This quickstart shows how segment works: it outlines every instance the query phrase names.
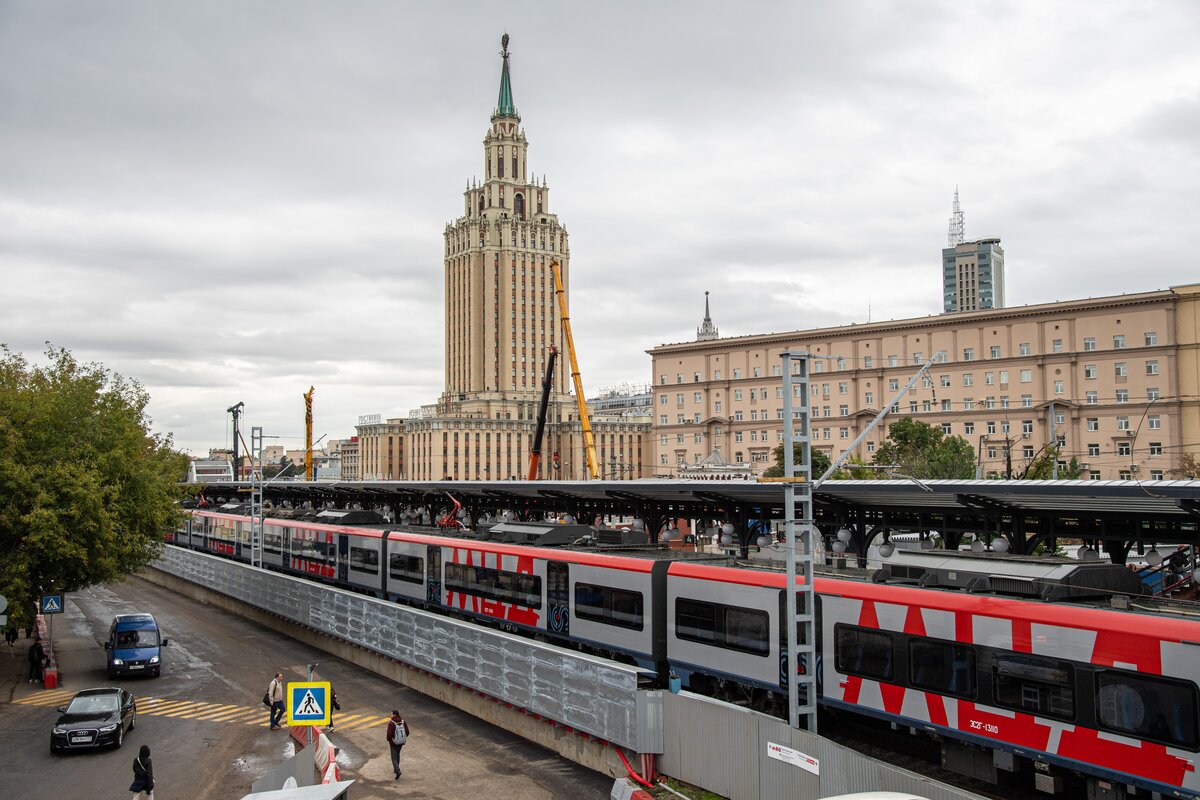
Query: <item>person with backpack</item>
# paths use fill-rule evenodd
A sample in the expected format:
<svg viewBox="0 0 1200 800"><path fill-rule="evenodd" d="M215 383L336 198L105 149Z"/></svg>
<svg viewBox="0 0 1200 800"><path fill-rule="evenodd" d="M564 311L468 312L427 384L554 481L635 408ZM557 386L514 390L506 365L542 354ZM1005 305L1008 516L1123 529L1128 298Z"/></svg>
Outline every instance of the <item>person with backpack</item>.
<svg viewBox="0 0 1200 800"><path fill-rule="evenodd" d="M30 683L43 680L43 671L45 663L45 651L41 643L40 639L35 639L28 651L27 658L29 665L28 678Z"/></svg>
<svg viewBox="0 0 1200 800"><path fill-rule="evenodd" d="M264 696L264 702L270 709L270 730L279 730L281 722L285 715L284 696L284 686L282 673L276 673Z"/></svg>
<svg viewBox="0 0 1200 800"><path fill-rule="evenodd" d="M391 758L396 780L402 775L400 767L400 752L407 740L410 733L410 728L408 724L401 716L399 710L393 710L387 729L387 738L390 750Z"/></svg>

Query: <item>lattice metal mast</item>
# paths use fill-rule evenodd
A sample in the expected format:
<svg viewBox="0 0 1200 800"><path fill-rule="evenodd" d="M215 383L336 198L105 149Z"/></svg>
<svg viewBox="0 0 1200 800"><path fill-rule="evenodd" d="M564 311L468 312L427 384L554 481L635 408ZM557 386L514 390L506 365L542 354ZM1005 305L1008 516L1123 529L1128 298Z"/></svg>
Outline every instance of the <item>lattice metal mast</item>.
<svg viewBox="0 0 1200 800"><path fill-rule="evenodd" d="M952 248L963 243L965 239L964 216L960 206L958 186L956 186L952 208L953 210L949 221L948 236L948 246Z"/></svg>

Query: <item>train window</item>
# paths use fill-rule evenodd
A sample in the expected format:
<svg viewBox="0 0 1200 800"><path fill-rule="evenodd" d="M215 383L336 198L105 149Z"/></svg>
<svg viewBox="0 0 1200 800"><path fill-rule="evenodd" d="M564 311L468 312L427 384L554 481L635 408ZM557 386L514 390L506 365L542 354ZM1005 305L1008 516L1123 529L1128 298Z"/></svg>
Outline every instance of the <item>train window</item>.
<svg viewBox="0 0 1200 800"><path fill-rule="evenodd" d="M577 583L575 589L575 615L580 618L606 624L638 630L642 630L644 626L644 599L642 593L581 583Z"/></svg>
<svg viewBox="0 0 1200 800"><path fill-rule="evenodd" d="M837 670L844 674L856 675L882 681L892 681L894 677L893 637L886 632L854 626L840 624L835 626L835 665Z"/></svg>
<svg viewBox="0 0 1200 800"><path fill-rule="evenodd" d="M976 656L971 646L925 638L912 638L909 644L910 670L910 683L916 687L942 694L966 698L974 698L977 692L976 679Z"/></svg>
<svg viewBox="0 0 1200 800"><path fill-rule="evenodd" d="M724 607L724 626L723 624L725 647L759 655L769 654L768 634L769 628L769 616L765 611L731 607Z"/></svg>
<svg viewBox="0 0 1200 800"><path fill-rule="evenodd" d="M349 563L351 569L377 574L379 566L379 553L377 549L350 546L349 551Z"/></svg>
<svg viewBox="0 0 1200 800"><path fill-rule="evenodd" d="M1009 709L1068 720L1075 717L1074 670L1068 663L1036 656L1020 654L997 654L993 660L994 694L996 704Z"/></svg>
<svg viewBox="0 0 1200 800"><path fill-rule="evenodd" d="M422 584L425 582L424 569L424 562L420 557L401 554L390 554L389 559L389 574L392 579Z"/></svg>
<svg viewBox="0 0 1200 800"><path fill-rule="evenodd" d="M678 638L709 644L716 644L716 607L712 604L679 598L676 602L676 634Z"/></svg>
<svg viewBox="0 0 1200 800"><path fill-rule="evenodd" d="M1197 690L1193 684L1156 677L1141 676L1114 670L1102 670L1096 673L1098 722L1100 729L1132 736L1194 751L1200 746L1197 727Z"/></svg>
<svg viewBox="0 0 1200 800"><path fill-rule="evenodd" d="M447 591L463 593L534 609L542 608L541 578L535 575L506 571L471 565L449 563L445 565L444 585Z"/></svg>

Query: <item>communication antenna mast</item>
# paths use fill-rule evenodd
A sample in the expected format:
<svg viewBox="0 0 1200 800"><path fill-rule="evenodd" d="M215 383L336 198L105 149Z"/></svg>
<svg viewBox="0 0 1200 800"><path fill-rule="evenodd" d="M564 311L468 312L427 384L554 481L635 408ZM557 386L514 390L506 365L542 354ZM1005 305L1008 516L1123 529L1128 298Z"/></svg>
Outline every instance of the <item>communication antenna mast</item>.
<svg viewBox="0 0 1200 800"><path fill-rule="evenodd" d="M956 185L953 204L953 211L949 221L948 238L948 246L952 248L963 243L965 239L964 220L964 215L960 207L958 186Z"/></svg>

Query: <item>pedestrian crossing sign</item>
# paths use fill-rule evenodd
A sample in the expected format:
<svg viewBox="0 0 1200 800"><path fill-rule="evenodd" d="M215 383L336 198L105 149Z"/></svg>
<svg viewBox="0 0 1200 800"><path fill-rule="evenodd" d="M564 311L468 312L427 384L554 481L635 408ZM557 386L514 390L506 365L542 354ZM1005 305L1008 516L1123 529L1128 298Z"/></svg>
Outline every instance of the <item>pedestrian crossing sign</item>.
<svg viewBox="0 0 1200 800"><path fill-rule="evenodd" d="M331 683L327 682L294 682L287 685L288 701L286 706L287 714L287 722L289 726L328 726L330 722L331 698Z"/></svg>
<svg viewBox="0 0 1200 800"><path fill-rule="evenodd" d="M60 594L50 594L41 596L41 614L58 614L63 612L63 596Z"/></svg>

